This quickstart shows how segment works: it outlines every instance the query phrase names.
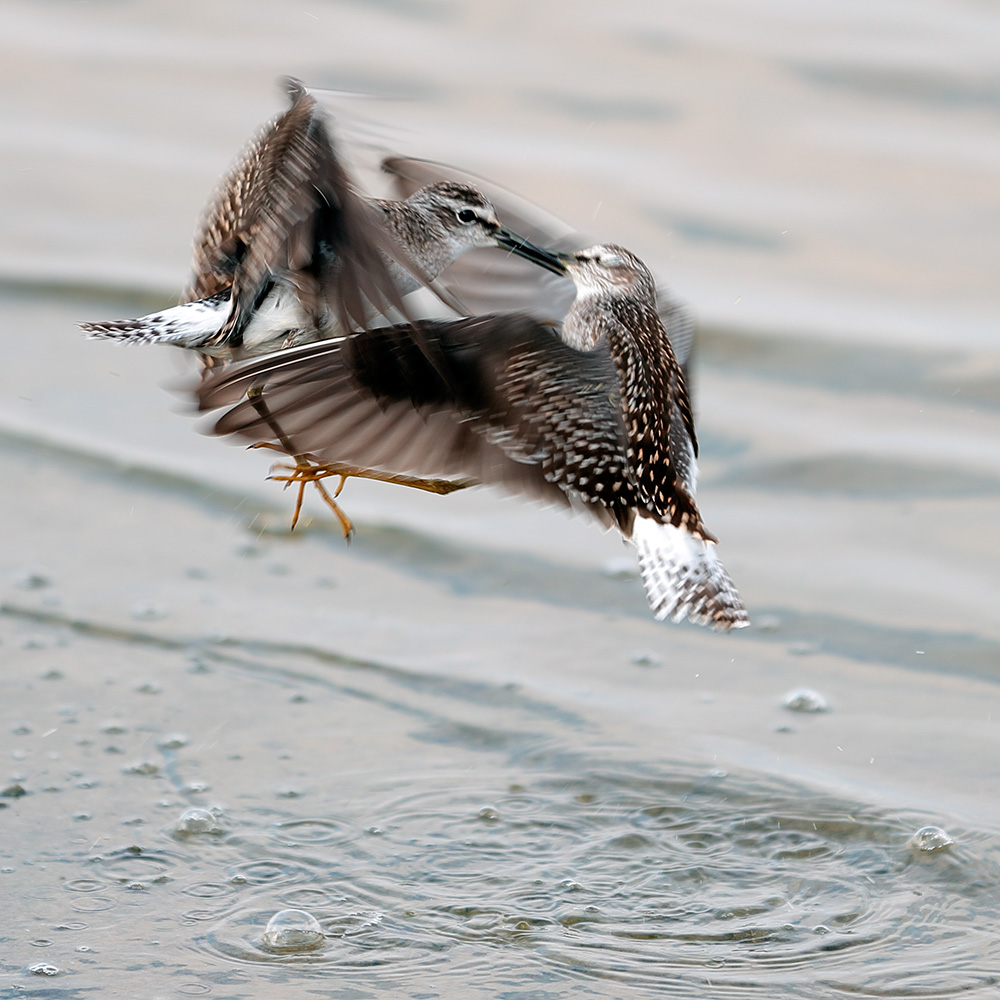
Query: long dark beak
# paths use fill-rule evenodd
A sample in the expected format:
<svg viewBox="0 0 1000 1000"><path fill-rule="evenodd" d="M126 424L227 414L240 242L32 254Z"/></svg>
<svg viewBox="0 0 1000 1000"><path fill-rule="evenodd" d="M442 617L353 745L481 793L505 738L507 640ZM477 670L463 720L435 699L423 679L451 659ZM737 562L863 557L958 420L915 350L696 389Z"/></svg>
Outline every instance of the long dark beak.
<svg viewBox="0 0 1000 1000"><path fill-rule="evenodd" d="M500 227L495 234L497 245L512 252L535 264L555 273L565 275L567 271L565 265L556 252L546 250L533 244L504 227Z"/></svg>

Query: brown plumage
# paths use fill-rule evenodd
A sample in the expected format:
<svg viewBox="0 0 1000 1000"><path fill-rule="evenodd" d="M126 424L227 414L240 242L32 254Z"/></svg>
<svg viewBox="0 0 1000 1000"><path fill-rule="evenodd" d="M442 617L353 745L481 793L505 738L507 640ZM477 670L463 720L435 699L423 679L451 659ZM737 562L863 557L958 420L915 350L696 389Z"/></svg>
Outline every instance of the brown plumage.
<svg viewBox="0 0 1000 1000"><path fill-rule="evenodd" d="M205 410L232 405L215 425L215 433L274 442L277 424L298 454L308 453L322 463L354 465L423 477L460 478L495 484L531 497L581 507L637 544L644 581L654 614L728 629L748 623L741 600L714 552L714 538L705 528L695 502L696 438L684 377L656 309L654 281L640 260L620 247L600 246L561 258L578 291L561 329L522 315L495 315L417 325L422 346L416 344L412 327L365 330L324 343L290 349L223 372L199 389L199 406ZM266 404L269 419L245 395L250 387Z"/></svg>
<svg viewBox="0 0 1000 1000"><path fill-rule="evenodd" d="M296 80L285 81L292 106L255 136L224 180L195 238L194 274L186 300L200 300L232 287L230 315L216 336L219 343L238 344L259 303L269 292L276 275L288 277L294 285L305 313L319 326L327 303L332 307L343 329L366 325L372 311L402 310L402 302L390 275L386 257L400 258L400 250L380 225L376 208L357 195L335 151L327 116L315 98Z"/></svg>

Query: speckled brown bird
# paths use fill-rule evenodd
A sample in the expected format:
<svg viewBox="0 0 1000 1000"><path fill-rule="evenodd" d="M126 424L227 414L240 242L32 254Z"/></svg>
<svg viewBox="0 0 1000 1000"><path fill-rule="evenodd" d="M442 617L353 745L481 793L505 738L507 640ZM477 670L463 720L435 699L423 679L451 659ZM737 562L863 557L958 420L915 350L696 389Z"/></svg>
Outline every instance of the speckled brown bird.
<svg viewBox="0 0 1000 1000"><path fill-rule="evenodd" d="M197 389L200 409L231 407L215 424L215 433L268 443L316 461L315 475L350 475L352 465L392 473L496 484L529 497L583 508L636 545L643 582L654 615L728 630L748 624L745 607L716 553L716 539L706 530L695 501L697 442L685 379L656 308L655 283L643 262L622 247L606 245L551 258L572 278L577 294L560 327L517 313L418 324L419 345L411 325L365 330L322 343L286 350L219 373ZM247 393L266 403L267 417ZM308 476L296 469L289 479Z"/></svg>
<svg viewBox="0 0 1000 1000"><path fill-rule="evenodd" d="M286 346L314 341L370 324L374 315L406 316L401 297L426 285L463 254L475 248L499 248L545 266L547 257L521 237L502 226L490 201L472 185L442 178L410 191L404 199L365 199L356 192L333 142L331 118L313 94L295 80L285 83L292 105L254 138L222 182L196 235L192 281L183 304L141 318L80 324L91 337L129 343L163 343L198 351L209 364L263 355Z"/></svg>

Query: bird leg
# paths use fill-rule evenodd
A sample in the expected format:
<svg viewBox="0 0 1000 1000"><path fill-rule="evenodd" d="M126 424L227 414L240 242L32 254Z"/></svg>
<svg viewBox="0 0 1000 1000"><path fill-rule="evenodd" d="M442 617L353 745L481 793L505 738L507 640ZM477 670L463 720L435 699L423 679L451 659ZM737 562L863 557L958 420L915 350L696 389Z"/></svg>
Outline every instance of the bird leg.
<svg viewBox="0 0 1000 1000"><path fill-rule="evenodd" d="M287 485L297 484L298 490L291 528L296 528L307 484L313 483L324 501L338 518L345 538L349 540L354 528L350 520L336 502L348 478L362 478L419 489L439 495L445 495L476 484L473 479L451 480L408 476L337 463L321 463L313 455L298 453L267 407L263 397L262 387L252 387L247 396L254 407L275 434L279 443L257 442L251 448L266 448L280 452L294 459L296 465L275 465L276 469L288 474L274 475L269 478ZM324 486L322 480L336 475L340 480L332 496Z"/></svg>
<svg viewBox="0 0 1000 1000"><path fill-rule="evenodd" d="M297 474L289 477L272 477L286 483L286 487L293 481L298 482L298 491L290 529L294 531L301 511L306 487L309 482L314 482L321 497L338 519L345 540L349 542L353 531L353 524L335 500L343 487L346 477L342 478L333 498L320 481L323 477L310 474L315 465L309 456L297 452L294 446L271 413L264 399L263 393L264 385L252 385L247 391L247 397L259 415L271 429L279 443L259 442L250 447L255 448L264 447L278 451L296 460L294 468Z"/></svg>

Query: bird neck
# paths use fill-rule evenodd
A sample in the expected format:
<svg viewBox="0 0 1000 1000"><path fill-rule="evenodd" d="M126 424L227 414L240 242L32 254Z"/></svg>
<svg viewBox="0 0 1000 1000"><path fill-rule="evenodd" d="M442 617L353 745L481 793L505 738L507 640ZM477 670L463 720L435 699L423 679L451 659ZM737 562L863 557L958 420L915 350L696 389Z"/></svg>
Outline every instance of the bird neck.
<svg viewBox="0 0 1000 1000"><path fill-rule="evenodd" d="M605 342L618 372L624 411L628 414L646 414L640 419L649 419L650 415L669 414L674 387L682 376L664 327L654 306L636 297L585 292L577 297L563 324L562 337L567 344L581 351L590 351Z"/></svg>
<svg viewBox="0 0 1000 1000"><path fill-rule="evenodd" d="M561 333L563 341L579 351L593 351L601 340L607 338L609 332L618 322L605 297L579 290L577 296L563 322Z"/></svg>
<svg viewBox="0 0 1000 1000"><path fill-rule="evenodd" d="M614 295L601 291L584 290L579 291L563 323L562 338L567 344L581 351L592 351L601 340L606 340L613 355L630 345L637 347L643 356L658 360L662 352L662 345L667 344L669 350L669 342L655 308L632 296Z"/></svg>
<svg viewBox="0 0 1000 1000"><path fill-rule="evenodd" d="M374 204L383 212L386 227L400 248L427 280L432 280L461 254L462 248L454 246L447 238L447 233L425 212L405 202L379 199ZM390 260L389 266L397 285L404 294L420 286L419 280L401 264Z"/></svg>

